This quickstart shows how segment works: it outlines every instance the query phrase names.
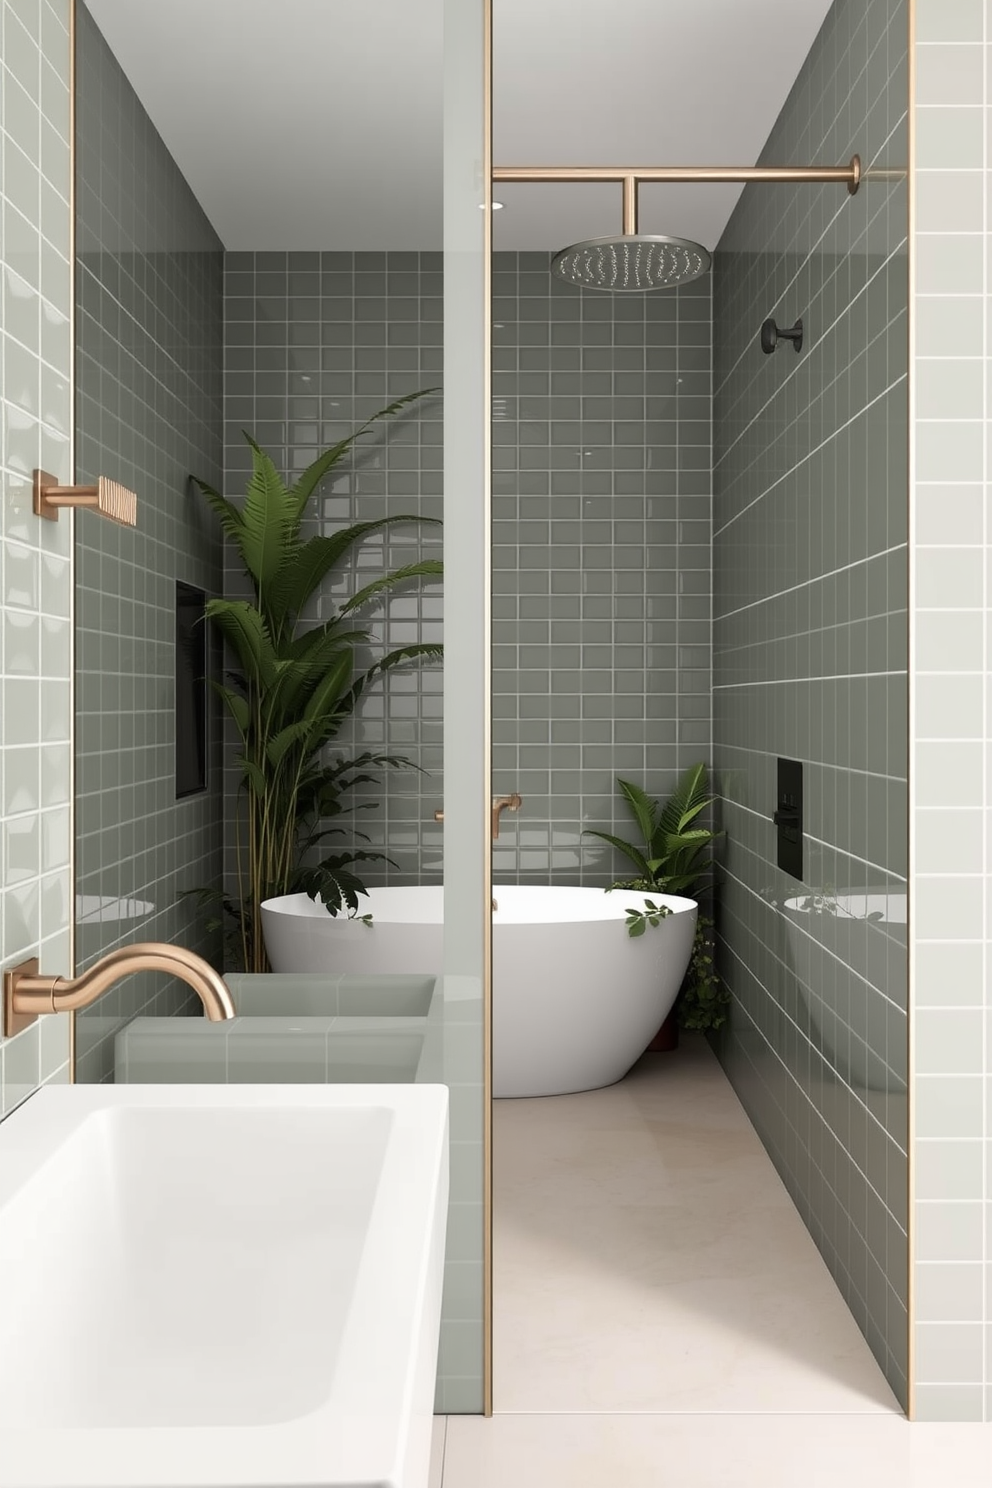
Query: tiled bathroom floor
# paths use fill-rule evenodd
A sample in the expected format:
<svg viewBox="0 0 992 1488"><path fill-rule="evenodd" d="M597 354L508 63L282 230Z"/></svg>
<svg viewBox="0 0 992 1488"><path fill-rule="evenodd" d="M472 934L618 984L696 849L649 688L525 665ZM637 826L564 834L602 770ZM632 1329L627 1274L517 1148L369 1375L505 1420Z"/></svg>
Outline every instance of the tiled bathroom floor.
<svg viewBox="0 0 992 1488"><path fill-rule="evenodd" d="M607 1483L644 1483L670 1488L931 1488L987 1488L992 1451L992 1428L907 1424L719 1066L702 1039L689 1037L675 1056L646 1056L624 1082L603 1091L544 1100L494 1103L494 1417L437 1418L432 1488L600 1488Z"/></svg>
<svg viewBox="0 0 992 1488"><path fill-rule="evenodd" d="M496 1412L898 1412L898 1405L718 1063L702 1037L689 1035L676 1053L646 1055L625 1080L609 1088L573 1096L494 1102L494 1405Z"/></svg>
<svg viewBox="0 0 992 1488"><path fill-rule="evenodd" d="M434 1488L542 1488L753 1488L988 1488L992 1458L992 1425L912 1424L896 1414L819 1415L809 1414L498 1414L488 1420L475 1415L436 1418Z"/></svg>

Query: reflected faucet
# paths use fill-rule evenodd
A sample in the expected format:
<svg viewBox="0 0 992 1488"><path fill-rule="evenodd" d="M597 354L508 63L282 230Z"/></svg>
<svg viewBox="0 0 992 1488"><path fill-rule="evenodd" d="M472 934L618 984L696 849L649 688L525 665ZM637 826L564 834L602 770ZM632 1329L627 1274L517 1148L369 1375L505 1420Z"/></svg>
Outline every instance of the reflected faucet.
<svg viewBox="0 0 992 1488"><path fill-rule="evenodd" d="M496 840L499 836L500 815L505 808L515 812L519 811L523 803L521 797L516 791L508 795L494 797L492 805L492 839Z"/></svg>
<svg viewBox="0 0 992 1488"><path fill-rule="evenodd" d="M491 810L492 814L491 820L492 824L491 836L494 841L499 838L499 825L501 813L505 808L515 812L520 809L523 803L522 798L516 791L508 795L493 797ZM433 813L433 820L441 824L444 820L444 811L439 809Z"/></svg>
<svg viewBox="0 0 992 1488"><path fill-rule="evenodd" d="M142 971L162 971L179 978L195 991L202 1002L205 1015L209 1021L221 1021L235 1017L235 1010L229 989L220 974L199 956L183 948L163 943L140 943L113 950L75 979L38 975L38 960L33 958L6 972L3 978L3 1034L7 1037L19 1032L42 1014L72 1011L87 1007L124 977Z"/></svg>

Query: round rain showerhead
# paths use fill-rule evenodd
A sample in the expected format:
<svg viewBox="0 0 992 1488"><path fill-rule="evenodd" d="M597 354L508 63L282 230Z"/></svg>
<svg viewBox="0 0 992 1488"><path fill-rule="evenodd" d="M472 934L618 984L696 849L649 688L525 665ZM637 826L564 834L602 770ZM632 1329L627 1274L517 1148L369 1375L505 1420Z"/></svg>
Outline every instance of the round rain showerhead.
<svg viewBox="0 0 992 1488"><path fill-rule="evenodd" d="M582 288L616 292L673 288L688 283L704 274L710 266L711 258L707 250L697 243L679 238L655 235L629 234L614 238L600 238L577 243L559 252L552 261L551 271L564 281Z"/></svg>

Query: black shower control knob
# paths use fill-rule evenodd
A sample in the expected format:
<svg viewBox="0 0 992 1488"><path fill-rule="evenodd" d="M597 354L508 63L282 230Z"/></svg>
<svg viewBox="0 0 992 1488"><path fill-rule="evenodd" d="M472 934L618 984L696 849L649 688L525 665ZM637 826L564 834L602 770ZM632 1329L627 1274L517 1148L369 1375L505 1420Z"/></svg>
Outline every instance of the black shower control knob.
<svg viewBox="0 0 992 1488"><path fill-rule="evenodd" d="M795 325L789 328L779 328L773 317L764 321L761 328L760 339L762 351L767 354L771 354L776 348L779 340L786 339L791 340L797 353L802 350L804 329L802 318L797 319Z"/></svg>

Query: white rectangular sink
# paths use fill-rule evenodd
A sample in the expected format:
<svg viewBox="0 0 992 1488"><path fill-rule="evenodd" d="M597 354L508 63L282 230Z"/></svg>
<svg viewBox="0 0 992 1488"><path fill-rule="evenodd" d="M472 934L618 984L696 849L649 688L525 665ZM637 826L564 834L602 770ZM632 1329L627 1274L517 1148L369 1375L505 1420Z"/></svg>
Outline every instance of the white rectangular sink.
<svg viewBox="0 0 992 1488"><path fill-rule="evenodd" d="M448 1190L447 1091L444 1086L156 1086L45 1087L0 1125L0 1318L0 1488L427 1488Z"/></svg>

